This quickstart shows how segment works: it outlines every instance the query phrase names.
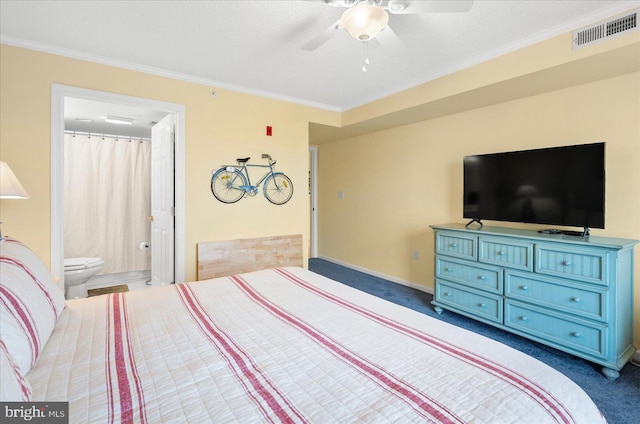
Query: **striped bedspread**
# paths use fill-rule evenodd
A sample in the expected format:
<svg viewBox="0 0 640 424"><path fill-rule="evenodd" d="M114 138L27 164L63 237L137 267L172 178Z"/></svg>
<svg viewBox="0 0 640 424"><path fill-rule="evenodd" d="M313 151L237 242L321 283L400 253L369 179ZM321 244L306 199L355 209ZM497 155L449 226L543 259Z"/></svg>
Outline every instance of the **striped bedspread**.
<svg viewBox="0 0 640 424"><path fill-rule="evenodd" d="M70 401L70 422L85 423L139 422L214 423L292 422L309 423L396 422L467 423L596 423L605 421L594 404L580 388L566 377L531 357L483 337L369 295L300 268L283 268L172 286L68 301L39 361L27 377L33 387L33 401Z"/></svg>

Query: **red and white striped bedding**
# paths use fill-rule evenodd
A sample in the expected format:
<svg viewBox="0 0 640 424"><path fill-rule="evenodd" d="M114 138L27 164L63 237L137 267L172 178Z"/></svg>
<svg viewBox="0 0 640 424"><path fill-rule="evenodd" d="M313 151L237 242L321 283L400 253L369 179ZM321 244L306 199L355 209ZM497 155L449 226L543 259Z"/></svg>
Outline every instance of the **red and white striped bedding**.
<svg viewBox="0 0 640 424"><path fill-rule="evenodd" d="M144 422L148 423L299 422L319 423L374 422L596 423L605 421L595 405L577 385L553 369L524 354L486 338L369 295L300 268L283 268L154 289L68 301L41 356L27 377L33 388L33 401L70 401L70 423Z"/></svg>

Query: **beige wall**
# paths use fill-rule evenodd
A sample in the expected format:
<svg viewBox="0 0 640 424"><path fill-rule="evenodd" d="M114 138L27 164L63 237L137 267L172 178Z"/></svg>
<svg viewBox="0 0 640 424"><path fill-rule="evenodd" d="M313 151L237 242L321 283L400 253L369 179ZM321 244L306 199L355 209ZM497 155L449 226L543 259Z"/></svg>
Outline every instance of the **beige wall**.
<svg viewBox="0 0 640 424"><path fill-rule="evenodd" d="M322 145L319 149L319 254L429 288L433 288L433 234L428 225L462 221L462 159L463 155L606 141L606 230L592 230L593 235L640 239L640 73L630 74L399 127ZM635 344L640 347L640 266L635 266ZM640 245L635 248L636 263L640 263ZM412 258L413 250L420 250L419 261ZM344 199L338 199L338 191L344 191ZM542 226L520 225L525 228L538 228Z"/></svg>
<svg viewBox="0 0 640 424"><path fill-rule="evenodd" d="M29 245L48 263L50 259L50 143L51 83L60 84L186 105L185 133L186 171L186 279L193 280L196 276L196 242L212 241L280 234L303 234L306 246L309 236L309 203L307 191L308 165L308 121L336 124L339 114L285 102L73 59L0 44L0 157L10 165L32 197L28 200L16 201L4 200L0 206L3 233L22 240ZM245 199L234 205L221 204L212 196L209 186L212 169L239 157L250 156L258 162L262 153L270 153L278 162L278 169L286 172L294 181L295 191L292 200L283 206L272 205L261 195ZM265 125L273 126L273 137L265 137ZM213 88L218 92L217 98L209 95Z"/></svg>
<svg viewBox="0 0 640 424"><path fill-rule="evenodd" d="M186 279L195 279L196 242L301 232L306 246L309 236L309 206L306 187L308 164L308 122L344 126L386 116L391 120L411 114L413 118L425 113L433 118L319 146L319 254L426 287L433 287L433 242L429 224L462 221L462 156L471 154L602 141L607 141L607 181L606 230L594 230L593 234L640 239L640 78L637 59L640 33L634 33L572 53L567 34L341 114L219 89L217 98L210 97L210 87L3 45L0 49L0 157L11 165L32 197L26 201L2 201L0 215L5 233L24 240L48 263L50 250L50 86L56 83L182 104L186 106ZM211 169L238 156L258 157L262 152L269 152L293 179L297 190L290 204L274 207L259 195L231 206L218 203L209 192ZM640 266L635 269L635 342L640 347ZM273 125L274 137L264 137L264 125ZM420 252L419 260L412 259L414 249ZM636 262L640 262L640 247L636 248ZM339 190L345 193L344 199L338 199Z"/></svg>

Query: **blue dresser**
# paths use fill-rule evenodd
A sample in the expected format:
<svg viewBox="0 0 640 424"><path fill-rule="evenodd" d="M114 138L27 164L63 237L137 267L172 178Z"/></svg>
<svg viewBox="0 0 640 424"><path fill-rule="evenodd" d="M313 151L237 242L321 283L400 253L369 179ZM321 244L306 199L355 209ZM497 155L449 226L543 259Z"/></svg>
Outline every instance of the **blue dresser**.
<svg viewBox="0 0 640 424"><path fill-rule="evenodd" d="M583 238L576 236L541 234L536 231L484 226L478 229L466 229L463 224L433 225L435 239L435 290L433 304L439 314L447 309L553 347L602 365L604 375L613 380L619 377L619 371L629 360L634 353L632 328L633 320L633 248L637 241L593 236Z"/></svg>

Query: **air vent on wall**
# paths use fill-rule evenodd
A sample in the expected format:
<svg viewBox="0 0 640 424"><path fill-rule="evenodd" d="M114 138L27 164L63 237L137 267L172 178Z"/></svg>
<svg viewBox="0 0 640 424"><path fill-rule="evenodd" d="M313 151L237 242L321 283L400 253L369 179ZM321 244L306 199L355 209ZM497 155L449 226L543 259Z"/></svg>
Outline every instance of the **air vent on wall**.
<svg viewBox="0 0 640 424"><path fill-rule="evenodd" d="M640 9L632 12L623 14L607 20L589 26L573 32L573 50L607 39L634 31L638 29L638 18Z"/></svg>

